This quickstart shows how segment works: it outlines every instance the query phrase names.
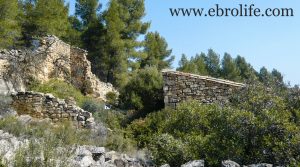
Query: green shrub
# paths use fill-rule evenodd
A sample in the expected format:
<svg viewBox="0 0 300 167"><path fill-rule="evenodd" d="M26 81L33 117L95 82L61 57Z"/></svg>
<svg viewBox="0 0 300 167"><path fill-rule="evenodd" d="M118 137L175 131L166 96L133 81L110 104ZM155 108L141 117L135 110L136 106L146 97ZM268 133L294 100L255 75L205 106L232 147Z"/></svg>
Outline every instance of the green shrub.
<svg viewBox="0 0 300 167"><path fill-rule="evenodd" d="M63 99L65 99L69 97L73 97L79 106L82 106L87 97L85 96L77 89L72 85L60 80L52 79L47 82L43 84L38 84L34 86L31 87L31 90L34 91L45 93L50 93L54 95L56 97Z"/></svg>
<svg viewBox="0 0 300 167"><path fill-rule="evenodd" d="M118 104L118 94L114 92L108 92L106 95L106 97L108 104L115 106L119 105Z"/></svg>
<svg viewBox="0 0 300 167"><path fill-rule="evenodd" d="M24 126L14 117L8 117L4 119L0 119L0 129L1 129L12 134L16 136L20 136L27 133L29 129L25 126Z"/></svg>
<svg viewBox="0 0 300 167"><path fill-rule="evenodd" d="M102 111L97 112L93 115L96 121L97 122L101 122L105 124L108 128L115 129L121 129L123 126L123 122L124 122L126 118L123 112L122 111L112 110L111 109L109 110L102 109Z"/></svg>
<svg viewBox="0 0 300 167"><path fill-rule="evenodd" d="M8 117L0 120L0 129L19 137L26 137L31 141L28 147L22 147L17 151L16 156L14 160L14 166L31 166L35 167L46 166L56 166L54 159L55 160L60 160L60 166L67 166L66 158L71 155L71 150L66 149L62 152L56 149L62 147L66 147L66 148L79 144L85 145L94 143L94 140L99 140L99 138L91 138L90 131L83 129L76 129L70 122L58 123L56 127L46 122L36 122L34 121L30 123L25 125L21 123L14 117ZM42 153L45 160L42 160L39 158Z"/></svg>
<svg viewBox="0 0 300 167"><path fill-rule="evenodd" d="M132 153L137 150L136 145L136 143L132 138L128 132L121 129L116 129L114 130L108 134L107 143L106 141L105 147L111 150L113 150L121 152Z"/></svg>
<svg viewBox="0 0 300 167"><path fill-rule="evenodd" d="M108 149L121 152L132 153L136 151L136 144L129 132L124 130L121 126L122 119L121 114L117 115L117 111L103 110L108 114L104 116L99 112L95 112L100 114L111 129L107 136L102 136L88 129L77 129L73 124L73 122L66 121L66 122L57 123L53 126L47 122L33 121L25 125L21 123L14 117L8 117L0 120L0 129L17 136L21 136L31 140L29 147L23 147L19 149L16 155L16 159L14 161L14 166L31 166L35 167L40 166L56 166L54 160L52 159L59 160L64 164L58 166L67 166L67 162L64 160L69 156L71 156L72 150L67 150L75 145L87 145L104 146ZM62 152L58 152L57 148L61 147L68 148ZM41 153L46 158L42 161L38 158Z"/></svg>
<svg viewBox="0 0 300 167"><path fill-rule="evenodd" d="M82 110L83 109L92 113L101 112L104 110L104 104L93 99L87 99L83 102L82 106Z"/></svg>
<svg viewBox="0 0 300 167"><path fill-rule="evenodd" d="M49 136L43 140L39 140L38 142L34 139L30 140L29 144L30 145L21 147L17 150L14 161L14 166L31 167L61 167L70 166L69 162L66 160L72 155L73 151L74 150L68 148L64 149L58 149L58 148L54 143L53 137Z"/></svg>
<svg viewBox="0 0 300 167"><path fill-rule="evenodd" d="M124 109L131 110L138 110L132 118L145 117L149 113L160 110L164 107L163 94L163 83L162 74L155 68L150 67L138 71L137 73L134 73L131 79L125 87L120 92L120 104Z"/></svg>
<svg viewBox="0 0 300 167"><path fill-rule="evenodd" d="M277 165L288 165L295 166L295 162L299 162L300 158L299 154L300 150L300 128L290 120L291 116L290 112L286 111L279 97L273 97L266 95L269 98L263 98L261 94L249 102L257 104L260 110L256 110L255 106L243 105L243 107L249 106L249 110L239 108L227 107L222 107L215 105L203 105L192 101L180 104L176 110L170 109L166 109L160 112L150 114L142 121L135 121L128 127L138 144L147 146L153 153L155 160L161 163L173 163L173 159L183 162L195 159L205 159L208 166L219 166L220 162L225 159L230 159L242 164L247 164L265 162ZM164 134L168 134L167 139L170 140L170 145L176 150L187 150L188 157L178 157L179 153L173 154L166 145L161 146L161 144L169 142L163 140L164 138L156 138ZM264 106L261 100L273 102ZM171 144L175 142L175 147ZM177 143L181 146L176 147Z"/></svg>
<svg viewBox="0 0 300 167"><path fill-rule="evenodd" d="M162 165L167 163L171 166L174 167L178 167L185 163L188 159L187 157L191 154L187 151L185 144L180 140L177 140L172 136L168 134L163 134L153 138L153 139L150 144L149 148L152 154L154 160L158 165Z"/></svg>
<svg viewBox="0 0 300 167"><path fill-rule="evenodd" d="M104 106L105 104L96 100L92 99L88 99L84 101L82 107L83 109L92 113L93 113L93 118L94 116L96 122L103 123L108 127L112 129L119 129L122 127L122 123L125 119L125 116L123 111L110 109L105 109Z"/></svg>
<svg viewBox="0 0 300 167"><path fill-rule="evenodd" d="M2 156L0 154L0 167L7 167L9 165L5 165L5 162L2 162Z"/></svg>

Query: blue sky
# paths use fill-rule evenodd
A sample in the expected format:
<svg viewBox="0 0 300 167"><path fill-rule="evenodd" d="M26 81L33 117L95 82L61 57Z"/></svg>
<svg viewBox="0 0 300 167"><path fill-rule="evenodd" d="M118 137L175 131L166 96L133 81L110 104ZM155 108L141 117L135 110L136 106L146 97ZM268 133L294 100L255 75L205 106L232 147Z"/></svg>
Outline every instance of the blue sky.
<svg viewBox="0 0 300 167"><path fill-rule="evenodd" d="M222 56L224 52L228 52L234 57L239 54L247 59L257 70L264 66L271 70L275 68L282 72L286 81L290 81L293 84L300 84L300 12L300 1L298 0L214 0L146 0L146 15L144 21L151 21L151 26L150 31L157 31L166 39L176 58L173 67L177 66L182 53L184 53L189 57L201 52L206 52L210 47ZM268 8L277 8L290 7L294 9L294 17L283 17L273 18L264 17L260 18L254 17L229 17L227 18L223 17L219 18L213 17L172 17L169 12L169 8L181 8L185 7L190 8L208 8L213 7L217 2L220 6L229 7L235 7L239 4L253 4L261 9ZM74 10L74 0L70 0L70 7L72 13ZM105 7L107 0L101 2Z"/></svg>

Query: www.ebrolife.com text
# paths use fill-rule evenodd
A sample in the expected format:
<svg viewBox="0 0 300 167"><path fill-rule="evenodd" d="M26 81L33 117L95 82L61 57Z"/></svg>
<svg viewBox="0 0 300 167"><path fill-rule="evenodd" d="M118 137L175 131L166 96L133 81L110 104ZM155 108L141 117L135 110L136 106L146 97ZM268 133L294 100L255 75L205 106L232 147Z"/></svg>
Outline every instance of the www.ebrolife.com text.
<svg viewBox="0 0 300 167"><path fill-rule="evenodd" d="M262 9L257 7L253 4L250 5L246 4L240 4L236 7L231 8L229 7L223 7L216 3L213 7L209 8L169 8L171 16L178 17L182 16L187 17L192 17L190 16L199 17L292 17L294 16L294 12L293 8L268 8Z"/></svg>

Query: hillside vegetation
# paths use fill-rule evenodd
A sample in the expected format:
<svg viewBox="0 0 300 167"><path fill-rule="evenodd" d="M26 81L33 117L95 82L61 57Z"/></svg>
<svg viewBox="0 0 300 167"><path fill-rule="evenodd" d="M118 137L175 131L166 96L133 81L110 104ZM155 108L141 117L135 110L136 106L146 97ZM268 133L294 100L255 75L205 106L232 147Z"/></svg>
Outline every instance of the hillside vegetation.
<svg viewBox="0 0 300 167"><path fill-rule="evenodd" d="M156 165L169 164L174 167L196 159L204 159L207 166L220 166L221 161L229 159L241 164L266 163L283 166L300 166L300 92L299 87L286 84L282 74L276 69L269 71L264 67L257 71L240 55L232 57L228 52L221 56L212 49L205 53L200 53L188 59L186 55L182 55L177 71L180 71L246 83L247 87L231 97L229 103L223 106L216 104L205 105L194 101L183 102L176 110L171 108L164 108L162 69L171 68L174 57L165 39L157 32L149 32L150 22L144 22L145 11L144 0L110 0L106 9L96 0L76 0L75 15L69 15L69 5L63 0L0 0L0 49L19 49L31 46L32 40L40 38L48 34L56 35L68 43L88 50L93 72L103 81L112 83L121 94L108 93L107 98L111 109L104 109L105 103L84 95L77 89L66 83L55 79L43 84L33 82L29 90L47 93L51 93L60 98L73 97L79 106L85 110L93 113L97 123L109 131L104 135L88 130L76 129L67 123L62 123L53 127L47 124L31 124L24 126L14 117L0 118L0 129L22 138L27 138L33 141L37 139L43 139L41 148L48 151L48 158L60 158L53 152L54 148L85 144L89 145L104 146L109 149L132 154L141 149ZM21 150L17 157L15 166L25 166L31 163L34 164L34 159L28 162L23 154L40 154L34 144L31 150ZM0 103L1 116L9 109L9 98L0 96ZM36 164L36 166L53 166L46 161L42 164Z"/></svg>

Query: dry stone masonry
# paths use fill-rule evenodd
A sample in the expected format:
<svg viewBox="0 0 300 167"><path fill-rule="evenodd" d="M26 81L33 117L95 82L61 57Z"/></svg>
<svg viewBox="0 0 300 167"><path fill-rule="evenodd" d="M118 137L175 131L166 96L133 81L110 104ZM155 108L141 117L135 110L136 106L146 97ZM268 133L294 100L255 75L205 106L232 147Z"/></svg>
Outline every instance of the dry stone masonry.
<svg viewBox="0 0 300 167"><path fill-rule="evenodd" d="M192 74L175 71L167 70L163 70L164 88L164 98L165 106L169 106L175 108L177 104L182 101L188 100L190 99L197 100L203 103L217 103L222 104L228 102L228 97L232 94L234 90L239 89L245 86L244 84L230 81L221 79L214 78L207 76L203 76Z"/></svg>
<svg viewBox="0 0 300 167"><path fill-rule="evenodd" d="M77 106L75 101L71 98L64 100L55 97L51 94L46 94L35 92L27 91L29 92L20 92L11 94L13 100L12 107L16 110L19 115L29 115L34 118L45 119L50 119L54 122L69 120L76 122L79 127L91 128L95 125L94 119L91 113L84 110Z"/></svg>
<svg viewBox="0 0 300 167"><path fill-rule="evenodd" d="M21 91L25 91L28 84L33 81L38 81L42 83L49 81L51 79L59 79L70 83L86 94L90 94L97 98L105 100L105 95L109 92L117 92L110 83L101 82L91 71L91 64L87 58L88 53L84 50L65 43L54 36L48 36L33 42L33 47L22 50L0 50L0 94L9 94L12 92Z"/></svg>

